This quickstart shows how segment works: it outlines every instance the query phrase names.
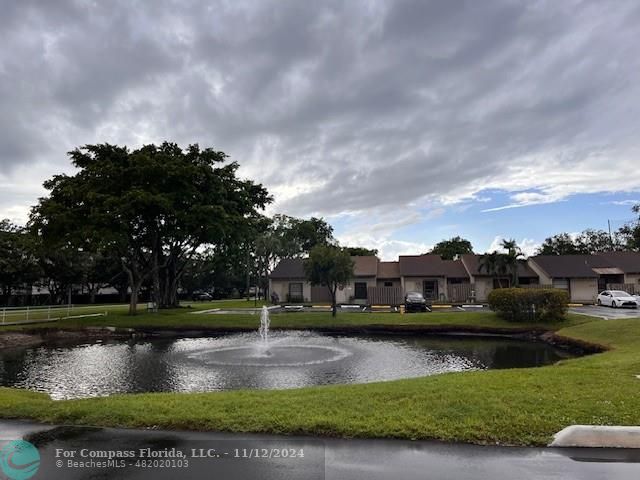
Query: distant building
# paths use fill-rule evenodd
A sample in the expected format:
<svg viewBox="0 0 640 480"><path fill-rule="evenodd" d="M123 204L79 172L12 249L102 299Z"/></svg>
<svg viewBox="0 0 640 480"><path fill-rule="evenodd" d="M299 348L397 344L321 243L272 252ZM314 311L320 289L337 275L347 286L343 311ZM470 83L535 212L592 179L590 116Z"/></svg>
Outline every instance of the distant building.
<svg viewBox="0 0 640 480"><path fill-rule="evenodd" d="M481 269L480 255L466 254L452 260L444 260L438 255L401 255L397 261L381 261L375 256L354 256L354 278L336 293L338 303L374 304L385 303L401 304L404 293L411 291L421 292L428 300L436 302L485 302L493 289L510 286L512 280L509 275L497 277ZM518 284L524 288L538 288L546 286L566 290L573 302L591 303L595 301L598 292L608 288L626 290L632 293L640 293L640 252L609 252L595 255L536 256L519 262L518 271ZM330 302L329 290L323 286L311 286L304 275L304 259L282 259L270 276L270 292L276 292L282 302Z"/></svg>

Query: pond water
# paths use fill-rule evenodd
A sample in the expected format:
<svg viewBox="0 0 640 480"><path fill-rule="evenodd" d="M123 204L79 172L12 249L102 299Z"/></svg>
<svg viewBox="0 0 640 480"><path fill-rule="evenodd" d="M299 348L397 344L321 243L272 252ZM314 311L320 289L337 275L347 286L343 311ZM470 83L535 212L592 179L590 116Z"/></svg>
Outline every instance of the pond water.
<svg viewBox="0 0 640 480"><path fill-rule="evenodd" d="M256 333L194 338L165 338L68 344L51 344L35 347L0 351L0 385L30 389L48 393L55 399L79 398L124 393L155 392L197 392L242 389L279 389L331 384L350 384L392 380L468 370L534 367L553 363L570 355L545 343L490 337L430 336L410 335L340 336L301 331L271 332L267 342Z"/></svg>

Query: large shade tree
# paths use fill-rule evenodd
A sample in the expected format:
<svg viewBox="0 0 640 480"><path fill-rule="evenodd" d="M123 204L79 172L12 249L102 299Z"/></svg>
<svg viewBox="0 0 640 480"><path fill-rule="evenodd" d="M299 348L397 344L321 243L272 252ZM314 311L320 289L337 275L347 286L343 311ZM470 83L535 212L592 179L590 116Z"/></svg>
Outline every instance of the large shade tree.
<svg viewBox="0 0 640 480"><path fill-rule="evenodd" d="M122 268L127 276L131 293L130 313L135 313L142 282L150 281L155 301L161 308L178 305L177 292L179 280L189 260L205 245L223 245L241 240L243 236L261 216L258 212L272 199L261 185L237 177L238 163L227 161L227 154L210 148L202 149L196 144L184 149L173 143L166 142L161 145L147 145L132 151L127 148L108 144L88 145L70 152L72 163L79 171L73 175L57 175L44 184L50 193L33 209L30 224L48 242L80 248L84 251L101 251L110 253L120 260Z"/></svg>

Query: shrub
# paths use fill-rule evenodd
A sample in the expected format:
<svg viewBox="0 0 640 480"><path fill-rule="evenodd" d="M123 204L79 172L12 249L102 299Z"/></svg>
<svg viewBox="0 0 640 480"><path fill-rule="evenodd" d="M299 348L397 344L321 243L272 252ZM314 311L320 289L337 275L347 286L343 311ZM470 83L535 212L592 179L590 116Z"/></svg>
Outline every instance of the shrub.
<svg viewBox="0 0 640 480"><path fill-rule="evenodd" d="M488 296L489 307L503 319L513 322L533 322L548 323L561 321L566 319L569 297L566 291L552 288L539 289L521 288L494 289Z"/></svg>

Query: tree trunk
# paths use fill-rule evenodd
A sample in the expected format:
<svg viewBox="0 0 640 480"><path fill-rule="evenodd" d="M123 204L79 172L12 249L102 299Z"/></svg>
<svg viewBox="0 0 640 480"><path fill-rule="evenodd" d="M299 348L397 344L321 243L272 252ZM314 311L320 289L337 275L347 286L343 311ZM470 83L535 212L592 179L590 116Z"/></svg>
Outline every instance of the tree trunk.
<svg viewBox="0 0 640 480"><path fill-rule="evenodd" d="M127 274L129 282L129 287L131 290L131 295L129 305L129 315L137 315L137 308L139 292L141 286L143 281L143 277L139 273L136 265L127 266L123 261L123 268Z"/></svg>
<svg viewBox="0 0 640 480"><path fill-rule="evenodd" d="M135 315L137 314L138 292L138 286L133 287L133 283L131 289L131 294L129 306L129 315Z"/></svg>
<svg viewBox="0 0 640 480"><path fill-rule="evenodd" d="M89 303L91 304L95 304L96 302L97 285L94 284L94 285L89 286L88 284L89 292Z"/></svg>
<svg viewBox="0 0 640 480"><path fill-rule="evenodd" d="M332 317L336 317L337 316L337 312L336 291L337 287L329 287L330 292L332 301Z"/></svg>

